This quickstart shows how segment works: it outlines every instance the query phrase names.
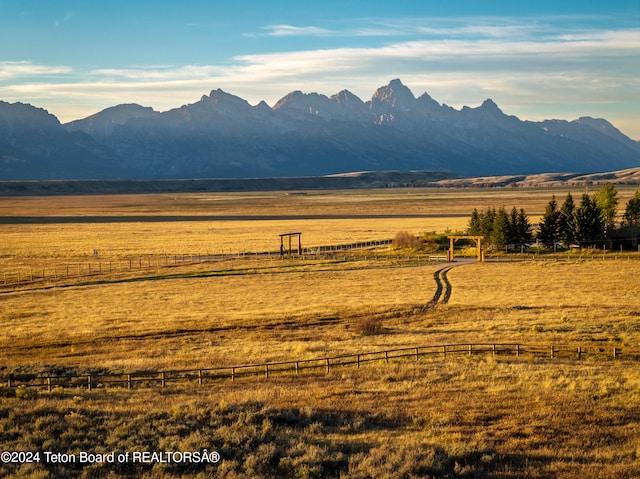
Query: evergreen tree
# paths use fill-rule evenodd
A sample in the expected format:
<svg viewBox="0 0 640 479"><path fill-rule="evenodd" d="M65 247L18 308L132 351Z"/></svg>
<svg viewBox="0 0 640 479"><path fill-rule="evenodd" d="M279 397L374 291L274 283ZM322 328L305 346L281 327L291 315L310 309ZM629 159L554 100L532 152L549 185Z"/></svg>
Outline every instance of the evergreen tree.
<svg viewBox="0 0 640 479"><path fill-rule="evenodd" d="M605 239L610 239L615 227L615 223L618 201L617 192L613 184L608 183L603 185L600 190L595 196L595 202L601 213L601 221L603 229L603 234Z"/></svg>
<svg viewBox="0 0 640 479"><path fill-rule="evenodd" d="M490 238L491 243L498 249L503 249L508 245L509 217L504 207L500 207L495 214L493 220L493 226Z"/></svg>
<svg viewBox="0 0 640 479"><path fill-rule="evenodd" d="M579 207L575 209L575 227L576 239L581 246L591 244L601 239L604 231L601 216L601 212L595 201L590 198L588 194L583 194L581 202Z"/></svg>
<svg viewBox="0 0 640 479"><path fill-rule="evenodd" d="M635 192L633 197L628 201L626 206L625 211L622 222L623 226L631 226L640 227L640 189Z"/></svg>
<svg viewBox="0 0 640 479"><path fill-rule="evenodd" d="M622 222L622 226L629 229L631 243L634 248L638 246L638 240L640 225L640 188L627 203Z"/></svg>
<svg viewBox="0 0 640 479"><path fill-rule="evenodd" d="M487 208L486 212L481 216L480 227L480 235L484 236L487 238L491 238L494 228L494 224L496 216L496 212L495 208Z"/></svg>
<svg viewBox="0 0 640 479"><path fill-rule="evenodd" d="M576 239L575 209L575 205L571 193L568 193L566 198L560 209L560 237L567 247L572 244L575 243Z"/></svg>
<svg viewBox="0 0 640 479"><path fill-rule="evenodd" d="M546 208L540 223L539 234L540 241L547 247L553 247L556 242L560 241L562 237L561 222L561 213L559 209L554 195Z"/></svg>
<svg viewBox="0 0 640 479"><path fill-rule="evenodd" d="M532 227L524 209L522 207L518 213L517 218L516 229L517 233L516 238L516 243L522 245L526 244L531 242L533 235Z"/></svg>
<svg viewBox="0 0 640 479"><path fill-rule="evenodd" d="M507 244L512 245L517 245L521 243L519 236L519 220L517 207L513 206L509 215L509 222L506 234L507 238Z"/></svg>
<svg viewBox="0 0 640 479"><path fill-rule="evenodd" d="M469 235L481 235L481 215L475 207L472 212L471 217L469 221L468 229Z"/></svg>

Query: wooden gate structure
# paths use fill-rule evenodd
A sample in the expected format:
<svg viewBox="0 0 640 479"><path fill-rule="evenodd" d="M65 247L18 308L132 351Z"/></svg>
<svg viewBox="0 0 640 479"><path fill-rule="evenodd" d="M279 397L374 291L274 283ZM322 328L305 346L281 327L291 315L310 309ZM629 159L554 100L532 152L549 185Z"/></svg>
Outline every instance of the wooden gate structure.
<svg viewBox="0 0 640 479"><path fill-rule="evenodd" d="M288 233L280 234L280 253L282 257L286 252L290 256L292 253L292 237L297 236L298 240L298 255L302 255L301 238L301 232L294 232L292 233ZM288 237L288 249L285 249L284 240L285 237Z"/></svg>
<svg viewBox="0 0 640 479"><path fill-rule="evenodd" d="M484 262L484 252L481 247L482 240L484 239L484 236L464 236L448 236L450 243L450 247L447 254L447 260L450 262L454 261L454 245L457 240L465 239L472 240L475 242L477 249L477 258L479 262Z"/></svg>

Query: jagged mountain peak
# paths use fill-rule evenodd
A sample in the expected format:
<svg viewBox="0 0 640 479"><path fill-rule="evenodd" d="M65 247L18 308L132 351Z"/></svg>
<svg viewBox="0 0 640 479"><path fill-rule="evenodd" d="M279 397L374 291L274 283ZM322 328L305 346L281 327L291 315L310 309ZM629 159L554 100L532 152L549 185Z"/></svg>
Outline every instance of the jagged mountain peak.
<svg viewBox="0 0 640 479"><path fill-rule="evenodd" d="M219 88L211 91L209 96L203 96L198 104L204 105L213 106L216 111L228 113L236 113L250 108L250 104L245 100L237 96L226 92Z"/></svg>
<svg viewBox="0 0 640 479"><path fill-rule="evenodd" d="M324 95L313 92L309 93L304 93L299 90L295 90L282 98L274 105L273 109L276 110L284 109L289 110L306 110L317 107L319 104L327 102L329 98Z"/></svg>
<svg viewBox="0 0 640 479"><path fill-rule="evenodd" d="M372 105L379 103L383 103L393 108L408 110L412 108L416 100L411 90L407 87L398 79L393 79L388 85L378 88L372 97Z"/></svg>
<svg viewBox="0 0 640 479"><path fill-rule="evenodd" d="M342 105L350 105L355 104L360 105L364 105L364 102L357 96L349 91L345 89L331 96L330 99L333 100Z"/></svg>
<svg viewBox="0 0 640 479"><path fill-rule="evenodd" d="M429 94L425 92L421 96L417 98L417 102L420 106L426 110L438 110L441 106L437 101L432 98Z"/></svg>
<svg viewBox="0 0 640 479"><path fill-rule="evenodd" d="M120 105L62 127L53 115L29 105L0 103L0 178L58 178L99 177L162 178L324 175L349 171L404 170L449 170L464 175L518 174L545 171L571 171L592 172L637 167L640 163L640 145L622 134L606 121L583 117L573 122L527 122L504 114L493 100L487 99L479 106L460 110L442 105L425 93L417 98L398 78L376 90L370 101L364 102L346 89L330 96L296 90L281 98L272 109L264 101L253 107L243 99L217 88L194 103L160 113L137 104Z"/></svg>
<svg viewBox="0 0 640 479"><path fill-rule="evenodd" d="M254 107L256 110L265 111L270 111L271 109L271 107L263 100L262 100Z"/></svg>
<svg viewBox="0 0 640 479"><path fill-rule="evenodd" d="M486 111L498 111L502 113L498 106L492 99L488 98L488 99L484 100L480 107L482 109Z"/></svg>

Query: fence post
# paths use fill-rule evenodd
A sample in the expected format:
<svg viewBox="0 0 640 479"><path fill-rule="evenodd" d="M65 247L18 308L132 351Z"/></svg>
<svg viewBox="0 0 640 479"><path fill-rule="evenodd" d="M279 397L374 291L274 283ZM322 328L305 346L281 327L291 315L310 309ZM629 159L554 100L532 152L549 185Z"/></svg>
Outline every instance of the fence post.
<svg viewBox="0 0 640 479"><path fill-rule="evenodd" d="M470 357L472 356L472 351L473 345L471 344L469 344L468 352Z"/></svg>
<svg viewBox="0 0 640 479"><path fill-rule="evenodd" d="M198 381L199 385L201 385L203 384L203 380L202 371L200 368L198 371Z"/></svg>
<svg viewBox="0 0 640 479"><path fill-rule="evenodd" d="M496 346L494 343L492 346L492 357L495 357L496 355Z"/></svg>
<svg viewBox="0 0 640 479"><path fill-rule="evenodd" d="M617 359L618 352L616 347L613 347L613 358L616 359Z"/></svg>
<svg viewBox="0 0 640 479"><path fill-rule="evenodd" d="M235 379L235 367L232 367L231 370L231 380L234 381Z"/></svg>
<svg viewBox="0 0 640 479"><path fill-rule="evenodd" d="M127 387L128 389L132 389L132 378L131 374L127 374Z"/></svg>
<svg viewBox="0 0 640 479"><path fill-rule="evenodd" d="M519 357L520 355L520 345L518 344L516 344L516 357Z"/></svg>
<svg viewBox="0 0 640 479"><path fill-rule="evenodd" d="M445 344L442 348L442 355L443 359L446 359L446 346Z"/></svg>
<svg viewBox="0 0 640 479"><path fill-rule="evenodd" d="M88 391L92 391L92 379L91 375L87 375L87 387Z"/></svg>
<svg viewBox="0 0 640 479"><path fill-rule="evenodd" d="M357 367L360 368L360 354L358 354L357 357Z"/></svg>
<svg viewBox="0 0 640 479"><path fill-rule="evenodd" d="M329 358L326 358L326 372L329 373L330 369L330 362Z"/></svg>
<svg viewBox="0 0 640 479"><path fill-rule="evenodd" d="M300 371L299 370L299 361L296 361L295 366L296 375L298 375Z"/></svg>
<svg viewBox="0 0 640 479"><path fill-rule="evenodd" d="M552 359L554 359L554 347L553 345L551 346L550 357Z"/></svg>
<svg viewBox="0 0 640 479"><path fill-rule="evenodd" d="M581 346L578 346L577 351L578 359L581 359L582 354L582 350Z"/></svg>
<svg viewBox="0 0 640 479"><path fill-rule="evenodd" d="M161 374L161 384L162 388L165 388L166 384L166 375L165 371L162 371Z"/></svg>
<svg viewBox="0 0 640 479"><path fill-rule="evenodd" d="M387 365L389 361L388 352L389 351L385 351L385 362Z"/></svg>
<svg viewBox="0 0 640 479"><path fill-rule="evenodd" d="M46 380L48 392L51 392L52 390L52 379L49 375Z"/></svg>
<svg viewBox="0 0 640 479"><path fill-rule="evenodd" d="M417 346L415 349L415 355L416 361L419 361L419 349Z"/></svg>
<svg viewBox="0 0 640 479"><path fill-rule="evenodd" d="M265 366L265 376L268 380L269 376L269 366L267 363Z"/></svg>

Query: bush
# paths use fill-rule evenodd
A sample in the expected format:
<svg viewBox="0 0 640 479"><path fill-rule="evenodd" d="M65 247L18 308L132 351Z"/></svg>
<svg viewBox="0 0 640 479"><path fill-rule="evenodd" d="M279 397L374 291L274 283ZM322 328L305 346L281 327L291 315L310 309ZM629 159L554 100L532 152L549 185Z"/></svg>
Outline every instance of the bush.
<svg viewBox="0 0 640 479"><path fill-rule="evenodd" d="M371 316L367 316L357 320L354 327L354 331L358 334L364 336L374 335L381 334L383 330L383 324L381 319Z"/></svg>
<svg viewBox="0 0 640 479"><path fill-rule="evenodd" d="M37 396L37 391L29 388L25 386L20 386L16 388L15 392L15 396L20 399L35 399Z"/></svg>
<svg viewBox="0 0 640 479"><path fill-rule="evenodd" d="M416 236L412 235L405 231L406 232L397 232L393 240L393 247L396 249L402 249L406 248L413 249L419 249L423 244L421 240Z"/></svg>

